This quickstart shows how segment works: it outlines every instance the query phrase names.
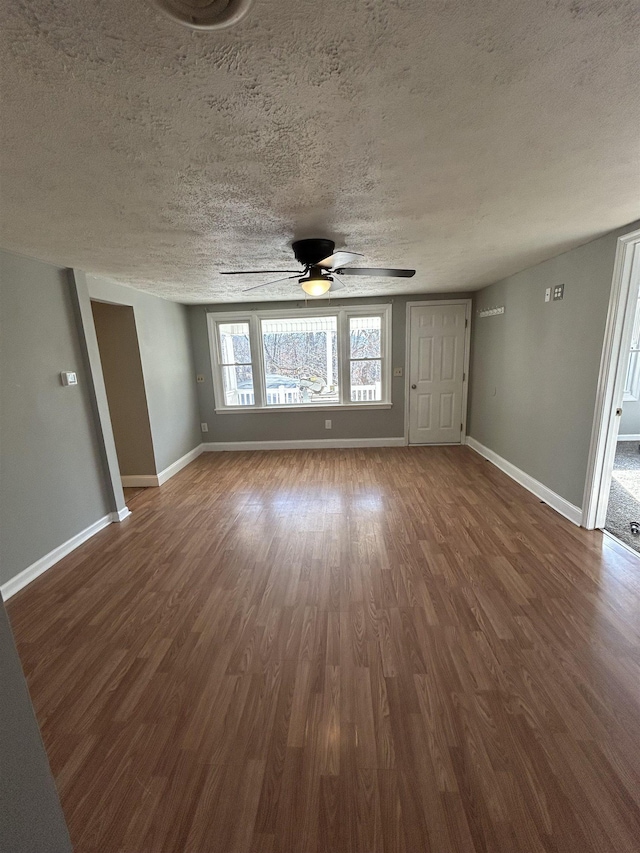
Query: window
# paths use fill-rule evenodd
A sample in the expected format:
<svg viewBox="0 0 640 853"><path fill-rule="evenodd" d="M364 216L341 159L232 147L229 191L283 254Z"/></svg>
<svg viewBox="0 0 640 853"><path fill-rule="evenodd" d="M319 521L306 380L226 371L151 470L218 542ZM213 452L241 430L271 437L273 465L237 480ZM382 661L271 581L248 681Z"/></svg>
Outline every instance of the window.
<svg viewBox="0 0 640 853"><path fill-rule="evenodd" d="M337 363L337 316L332 316L318 317L304 317L289 319L265 319L260 322L266 387L266 406L340 402Z"/></svg>
<svg viewBox="0 0 640 853"><path fill-rule="evenodd" d="M640 296L639 296L636 307L628 368L625 382L624 395L623 399L627 401L640 399Z"/></svg>
<svg viewBox="0 0 640 853"><path fill-rule="evenodd" d="M349 317L350 365L350 385L352 401L380 401L382 397L382 316L377 316Z"/></svg>
<svg viewBox="0 0 640 853"><path fill-rule="evenodd" d="M222 323L218 326L220 350L220 363L225 406L245 406L254 404L253 373L249 332L249 323L245 322L238 323Z"/></svg>
<svg viewBox="0 0 640 853"><path fill-rule="evenodd" d="M326 309L209 314L209 327L217 411L244 409L248 411L335 406L390 406L390 372L389 368L391 305Z"/></svg>

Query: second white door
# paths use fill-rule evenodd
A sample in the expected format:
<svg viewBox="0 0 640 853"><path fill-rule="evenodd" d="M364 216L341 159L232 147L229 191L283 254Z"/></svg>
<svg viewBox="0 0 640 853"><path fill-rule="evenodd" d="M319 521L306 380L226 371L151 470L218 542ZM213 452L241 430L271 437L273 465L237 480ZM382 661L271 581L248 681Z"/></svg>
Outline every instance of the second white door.
<svg viewBox="0 0 640 853"><path fill-rule="evenodd" d="M409 421L409 444L444 443L460 443L462 435L464 374L467 308L466 304L454 304L434 305L425 304L424 306L412 306L410 310Z"/></svg>

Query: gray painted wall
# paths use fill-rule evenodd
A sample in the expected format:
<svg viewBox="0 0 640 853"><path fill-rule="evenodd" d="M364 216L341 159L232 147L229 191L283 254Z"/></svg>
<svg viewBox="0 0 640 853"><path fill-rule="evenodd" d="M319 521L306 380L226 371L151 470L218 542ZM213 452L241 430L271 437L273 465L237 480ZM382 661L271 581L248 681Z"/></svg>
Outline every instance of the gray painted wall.
<svg viewBox="0 0 640 853"><path fill-rule="evenodd" d="M161 471L199 445L201 441L197 396L187 310L185 306L138 291L88 274L86 279L91 299L132 306L134 310L157 472Z"/></svg>
<svg viewBox="0 0 640 853"><path fill-rule="evenodd" d="M101 366L105 384L111 421L121 475L152 475L156 473L156 469L146 396L133 307L92 301L92 312L99 346Z"/></svg>
<svg viewBox="0 0 640 853"><path fill-rule="evenodd" d="M45 555L110 512L110 508L103 484L102 460L95 431L85 365L79 341L68 273L53 266L0 250L0 530L0 584L4 583ZM59 373L64 370L75 371L80 379L76 387L62 387Z"/></svg>
<svg viewBox="0 0 640 853"><path fill-rule="evenodd" d="M617 237L635 229L630 225L483 289L475 296L468 434L575 505L582 506L598 376L612 279ZM545 288L565 283L564 301L544 303ZM477 309L505 305L505 314L478 319Z"/></svg>
<svg viewBox="0 0 640 853"><path fill-rule="evenodd" d="M234 304L191 306L189 310L196 373L204 374L205 382L197 385L200 407L200 420L209 424L209 433L203 436L203 441L218 442L371 438L403 437L404 433L405 377L392 378L392 407L388 409L365 410L305 411L216 414L215 407L211 361L207 325L207 313L255 310L282 310L285 314L288 310L305 307L305 302L295 302ZM441 295L437 294L376 298L331 300L333 306L392 303L392 367L405 367L406 301L466 298L468 293ZM327 306L327 300L309 300L309 306ZM323 425L326 418L332 419L332 430L326 430Z"/></svg>
<svg viewBox="0 0 640 853"><path fill-rule="evenodd" d="M69 853L72 849L56 789L33 710L2 600L0 599L0 847L0 853Z"/></svg>

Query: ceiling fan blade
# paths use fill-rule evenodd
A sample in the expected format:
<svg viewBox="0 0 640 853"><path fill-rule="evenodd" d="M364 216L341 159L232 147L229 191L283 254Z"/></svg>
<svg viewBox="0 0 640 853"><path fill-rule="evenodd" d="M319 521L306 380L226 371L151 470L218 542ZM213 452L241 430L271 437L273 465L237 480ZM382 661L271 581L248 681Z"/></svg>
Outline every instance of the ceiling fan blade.
<svg viewBox="0 0 640 853"><path fill-rule="evenodd" d="M299 271L287 270L246 270L242 271L219 271L219 274L228 275L236 275L259 274L293 273L303 275L302 271L298 272Z"/></svg>
<svg viewBox="0 0 640 853"><path fill-rule="evenodd" d="M373 277L414 277L416 270L408 269L378 268L340 268L333 271L342 275L372 276Z"/></svg>
<svg viewBox="0 0 640 853"><path fill-rule="evenodd" d="M336 291L344 289L346 286L334 273L332 277L333 278L333 282L330 288L329 292L332 293Z"/></svg>
<svg viewBox="0 0 640 853"><path fill-rule="evenodd" d="M270 281L244 289L242 292L246 292L269 286L282 281L286 281L301 277L301 273L297 273L294 275L285 277Z"/></svg>
<svg viewBox="0 0 640 853"><path fill-rule="evenodd" d="M361 253L356 253L343 251L339 251L319 261L315 266L331 270L349 263L365 256Z"/></svg>

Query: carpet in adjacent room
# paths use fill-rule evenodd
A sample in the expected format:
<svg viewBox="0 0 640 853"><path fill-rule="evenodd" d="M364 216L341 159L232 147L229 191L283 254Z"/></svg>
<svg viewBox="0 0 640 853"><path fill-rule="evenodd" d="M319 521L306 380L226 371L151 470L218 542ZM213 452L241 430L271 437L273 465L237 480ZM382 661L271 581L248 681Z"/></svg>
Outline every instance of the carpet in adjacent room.
<svg viewBox="0 0 640 853"><path fill-rule="evenodd" d="M616 452L605 529L629 546L640 553L640 535L631 534L630 522L635 521L640 522L640 459L639 444L636 440L629 442L618 442Z"/></svg>

